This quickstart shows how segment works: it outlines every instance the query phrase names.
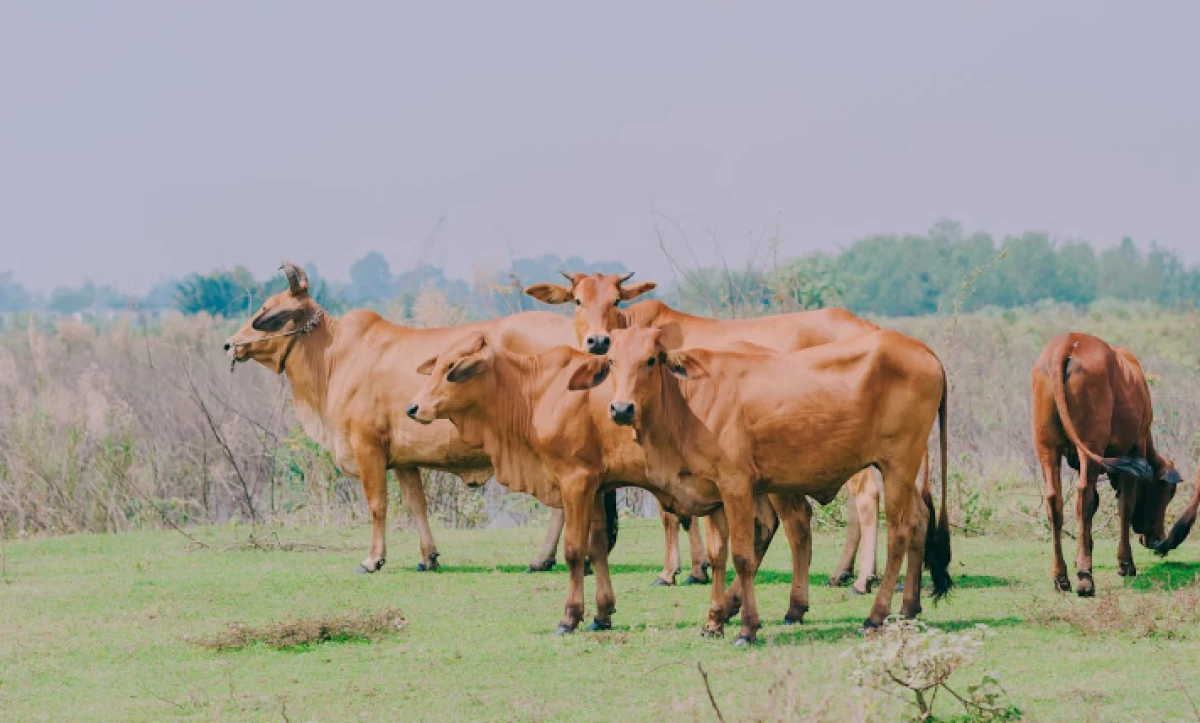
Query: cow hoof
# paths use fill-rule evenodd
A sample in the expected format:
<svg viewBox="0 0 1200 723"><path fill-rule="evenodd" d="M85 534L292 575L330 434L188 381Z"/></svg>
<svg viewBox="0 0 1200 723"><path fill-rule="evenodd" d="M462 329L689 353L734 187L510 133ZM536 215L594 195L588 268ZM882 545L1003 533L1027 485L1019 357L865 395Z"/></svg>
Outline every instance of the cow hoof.
<svg viewBox="0 0 1200 723"><path fill-rule="evenodd" d="M1079 597L1088 598L1094 597L1095 593L1094 581L1090 572L1079 572L1077 574L1079 581L1076 592Z"/></svg>
<svg viewBox="0 0 1200 723"><path fill-rule="evenodd" d="M783 619L781 624L789 626L792 625L803 624L803 614L797 617L789 613Z"/></svg>
<svg viewBox="0 0 1200 723"><path fill-rule="evenodd" d="M566 624L567 623L561 623L556 630L554 635L561 636L571 635L574 631L574 627Z"/></svg>
<svg viewBox="0 0 1200 723"><path fill-rule="evenodd" d="M439 560L440 554L436 552L429 554L429 561L427 569L430 571L436 571L440 569L440 565Z"/></svg>
<svg viewBox="0 0 1200 723"><path fill-rule="evenodd" d="M1072 588L1069 578L1065 575L1062 575L1054 578L1055 591L1067 593L1071 592Z"/></svg>
<svg viewBox="0 0 1200 723"><path fill-rule="evenodd" d="M655 587L674 586L674 582L669 582L660 577L656 577L650 586Z"/></svg>
<svg viewBox="0 0 1200 723"><path fill-rule="evenodd" d="M556 564L554 557L543 561L531 563L528 567L528 573L543 572L547 572L552 571Z"/></svg>
<svg viewBox="0 0 1200 723"><path fill-rule="evenodd" d="M855 596L861 596L869 594L869 590L865 591L859 590L856 585L852 585L849 589L849 594Z"/></svg>
<svg viewBox="0 0 1200 723"><path fill-rule="evenodd" d="M603 622L598 619L594 619L587 629L588 632L597 632L611 630L612 626L611 622Z"/></svg>
<svg viewBox="0 0 1200 723"><path fill-rule="evenodd" d="M1119 564L1118 574L1123 577L1135 577L1138 575L1135 564L1131 561L1124 561Z"/></svg>
<svg viewBox="0 0 1200 723"><path fill-rule="evenodd" d="M723 627L718 626L714 623L710 622L703 627L700 633L701 637L706 638L720 638L724 637Z"/></svg>
<svg viewBox="0 0 1200 723"><path fill-rule="evenodd" d="M385 560L381 557L373 566L369 566L364 563L361 563L357 571L358 574L371 574L381 569L385 565Z"/></svg>
<svg viewBox="0 0 1200 723"><path fill-rule="evenodd" d="M733 643L733 646L737 648L750 648L755 642L753 637L743 634L739 634Z"/></svg>
<svg viewBox="0 0 1200 723"><path fill-rule="evenodd" d="M707 579L702 579L697 577L693 575L689 575L683 582L683 585L687 586L696 585L701 585L706 584L711 581Z"/></svg>
<svg viewBox="0 0 1200 723"><path fill-rule="evenodd" d="M854 575L852 571L848 570L833 575L828 579L827 584L832 587L843 587L850 583L854 579Z"/></svg>
<svg viewBox="0 0 1200 723"><path fill-rule="evenodd" d="M874 622L869 618L864 621L860 632L864 635L870 635L881 629L882 625Z"/></svg>

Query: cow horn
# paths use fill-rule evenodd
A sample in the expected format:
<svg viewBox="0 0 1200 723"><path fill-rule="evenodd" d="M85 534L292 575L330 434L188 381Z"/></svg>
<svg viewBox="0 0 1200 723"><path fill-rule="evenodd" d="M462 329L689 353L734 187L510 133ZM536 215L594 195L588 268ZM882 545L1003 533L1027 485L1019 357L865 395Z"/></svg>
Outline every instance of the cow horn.
<svg viewBox="0 0 1200 723"><path fill-rule="evenodd" d="M299 294L307 291L307 275L303 270L287 260L283 260L280 267L288 281L290 291L294 294Z"/></svg>
<svg viewBox="0 0 1200 723"><path fill-rule="evenodd" d="M559 272L562 276L573 284L575 280L574 275L566 271L560 270Z"/></svg>
<svg viewBox="0 0 1200 723"><path fill-rule="evenodd" d="M627 281L634 276L635 272L631 271L624 275L619 278L618 284L622 284Z"/></svg>

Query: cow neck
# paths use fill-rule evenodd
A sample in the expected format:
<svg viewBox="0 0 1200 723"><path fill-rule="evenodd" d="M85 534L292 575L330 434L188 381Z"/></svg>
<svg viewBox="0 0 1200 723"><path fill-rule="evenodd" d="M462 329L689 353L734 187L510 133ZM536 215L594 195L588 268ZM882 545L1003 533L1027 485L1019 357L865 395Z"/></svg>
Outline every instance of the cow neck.
<svg viewBox="0 0 1200 723"><path fill-rule="evenodd" d="M706 449L707 430L692 409L681 387L680 381L662 369L659 387L659 397L656 409L648 414L643 413L638 430L639 438L644 440L643 446L648 466L657 467L661 473L673 475L691 466L691 462L684 453L685 449Z"/></svg>
<svg viewBox="0 0 1200 723"><path fill-rule="evenodd" d="M294 408L311 410L322 416L326 410L329 381L334 370L331 352L337 342L338 322L326 312L311 333L293 336L292 347L283 371L291 386Z"/></svg>
<svg viewBox="0 0 1200 723"><path fill-rule="evenodd" d="M462 438L470 444L481 446L491 459L498 481L509 486L520 481L521 463L530 459L533 410L545 387L547 373L539 362L539 357L516 354L498 347L492 363L491 393L487 398L463 411L451 413L450 418L460 430Z"/></svg>

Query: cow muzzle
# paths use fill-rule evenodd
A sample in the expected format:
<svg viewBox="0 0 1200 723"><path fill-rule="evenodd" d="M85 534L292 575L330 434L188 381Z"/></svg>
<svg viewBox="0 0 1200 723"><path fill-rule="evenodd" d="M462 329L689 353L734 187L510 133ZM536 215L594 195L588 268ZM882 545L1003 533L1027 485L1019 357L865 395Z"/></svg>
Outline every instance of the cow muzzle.
<svg viewBox="0 0 1200 723"><path fill-rule="evenodd" d="M611 419L616 423L623 426L628 426L633 424L636 410L634 403L618 402L615 401L610 404L609 410Z"/></svg>
<svg viewBox="0 0 1200 723"><path fill-rule="evenodd" d="M596 355L603 355L608 352L611 344L611 340L609 336L605 334L597 334L586 337L585 342L586 350L590 353Z"/></svg>
<svg viewBox="0 0 1200 723"><path fill-rule="evenodd" d="M407 406L406 413L409 418L421 424L426 425L430 424L434 421L433 417L422 413L426 411L420 404L414 403Z"/></svg>

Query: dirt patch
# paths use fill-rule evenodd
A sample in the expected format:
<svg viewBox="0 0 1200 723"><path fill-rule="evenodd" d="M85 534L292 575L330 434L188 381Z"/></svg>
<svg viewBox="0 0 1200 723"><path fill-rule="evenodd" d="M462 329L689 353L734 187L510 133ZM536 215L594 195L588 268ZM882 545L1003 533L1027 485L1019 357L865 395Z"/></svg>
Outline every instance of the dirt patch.
<svg viewBox="0 0 1200 723"><path fill-rule="evenodd" d="M1061 595L1049 598L1042 597L1026 606L1025 615L1029 622L1042 626L1065 625L1087 635L1111 634L1142 638L1150 637L1173 638L1183 637L1186 628L1200 621L1200 581L1190 585L1173 590L1158 590L1151 592L1138 592L1130 590L1116 590L1098 595L1095 600L1077 600L1073 596Z"/></svg>
<svg viewBox="0 0 1200 723"><path fill-rule="evenodd" d="M392 607L375 613L350 613L339 615L292 619L257 627L251 627L239 622L231 623L227 630L213 637L188 641L203 647L221 652L239 650L259 644L275 649L297 649L325 643L350 642L368 642L403 631L408 623L401 613Z"/></svg>

